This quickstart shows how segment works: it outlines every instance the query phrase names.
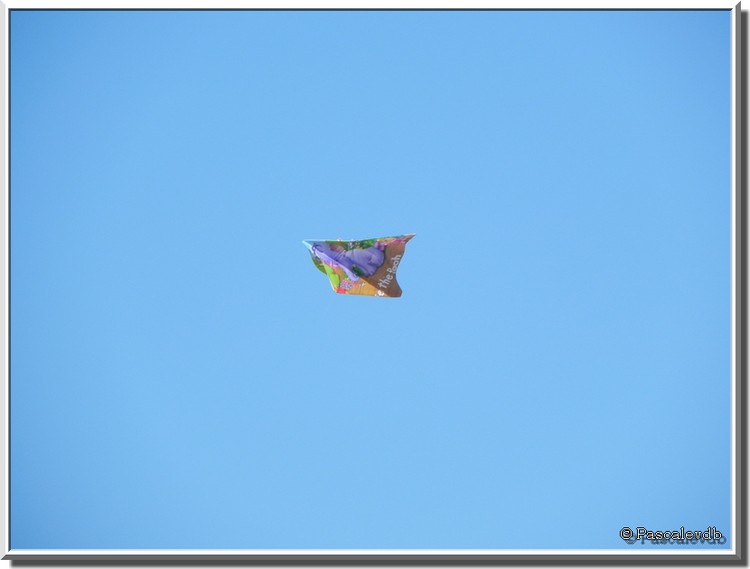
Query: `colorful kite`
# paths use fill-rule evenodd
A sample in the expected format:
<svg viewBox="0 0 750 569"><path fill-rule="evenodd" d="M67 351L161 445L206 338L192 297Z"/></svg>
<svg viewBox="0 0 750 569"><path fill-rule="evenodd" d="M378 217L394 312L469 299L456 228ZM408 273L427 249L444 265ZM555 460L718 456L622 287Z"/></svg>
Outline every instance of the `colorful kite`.
<svg viewBox="0 0 750 569"><path fill-rule="evenodd" d="M396 271L403 257L406 244L415 234L407 234L402 236L378 238L354 241L338 240L307 240L303 242L310 252L314 263L319 270L327 275L336 293L388 297L399 297L403 293L396 280Z"/></svg>

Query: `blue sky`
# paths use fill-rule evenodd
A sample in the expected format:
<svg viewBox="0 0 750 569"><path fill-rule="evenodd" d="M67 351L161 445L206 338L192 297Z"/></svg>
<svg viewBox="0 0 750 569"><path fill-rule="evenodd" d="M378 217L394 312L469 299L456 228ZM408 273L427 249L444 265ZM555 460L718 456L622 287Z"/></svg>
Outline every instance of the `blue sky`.
<svg viewBox="0 0 750 569"><path fill-rule="evenodd" d="M11 23L11 547L16 548L277 548L634 549L618 537L622 526L730 530L730 12L644 12L159 12L13 11ZM365 238L416 232L399 269L400 299L359 298L334 294L300 242L311 238Z"/></svg>

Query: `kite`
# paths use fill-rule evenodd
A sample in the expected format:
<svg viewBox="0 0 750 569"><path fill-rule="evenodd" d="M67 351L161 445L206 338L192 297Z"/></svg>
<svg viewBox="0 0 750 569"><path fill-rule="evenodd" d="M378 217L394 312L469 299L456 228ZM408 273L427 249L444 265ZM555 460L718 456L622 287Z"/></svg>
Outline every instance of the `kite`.
<svg viewBox="0 0 750 569"><path fill-rule="evenodd" d="M315 266L328 277L335 292L343 294L390 297L401 297L402 291L396 280L396 271L404 255L406 243L413 238L414 233L400 236L377 238L362 240L306 240L302 243L308 248Z"/></svg>

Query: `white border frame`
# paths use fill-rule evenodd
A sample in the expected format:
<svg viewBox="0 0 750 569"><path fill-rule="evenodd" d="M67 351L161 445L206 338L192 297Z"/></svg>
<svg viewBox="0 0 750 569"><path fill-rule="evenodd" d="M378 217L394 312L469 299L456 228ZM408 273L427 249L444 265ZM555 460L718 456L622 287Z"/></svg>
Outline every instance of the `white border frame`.
<svg viewBox="0 0 750 569"><path fill-rule="evenodd" d="M0 216L4 223L0 245L5 258L2 267L3 302L0 312L5 337L0 353L4 389L0 390L4 415L0 425L3 464L2 479L0 557L4 560L84 560L88 561L127 560L138 561L151 560L196 561L200 560L311 561L462 561L541 561L566 560L596 561L635 560L738 562L747 546L740 532L745 498L738 487L738 474L744 462L740 453L745 433L738 430L738 412L746 396L738 399L740 384L737 375L747 369L738 369L744 360L740 358L737 334L748 313L743 297L737 298L738 292L746 293L746 281L742 292L738 290L739 261L747 267L747 253L738 233L738 220L747 219L747 196L740 196L741 165L747 162L739 154L742 134L741 95L741 5L731 0L660 0L578 1L552 0L470 0L457 7L457 0L381 0L376 3L371 0L222 0L209 4L207 0L134 0L129 2L108 0L7 0L0 3L0 28L3 32L0 59L4 67L1 77L2 84L4 132L2 143L0 169L4 186L4 199L0 200ZM9 258L10 117L9 110L10 78L9 47L10 13L14 9L109 9L113 10L198 9L350 9L357 10L452 9L461 10L484 9L564 10L577 9L606 10L731 10L731 312L731 508L730 549L712 550L641 549L555 550L327 550L323 549L273 550L10 550L9 476L9 416L10 410L9 375L10 343ZM747 354L747 338L741 338L743 354Z"/></svg>

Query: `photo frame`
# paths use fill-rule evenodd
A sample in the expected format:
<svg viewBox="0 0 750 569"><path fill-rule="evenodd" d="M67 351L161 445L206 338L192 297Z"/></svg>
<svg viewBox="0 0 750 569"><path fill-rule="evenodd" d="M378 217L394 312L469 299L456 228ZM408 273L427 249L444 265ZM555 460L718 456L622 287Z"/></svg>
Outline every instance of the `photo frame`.
<svg viewBox="0 0 750 569"><path fill-rule="evenodd" d="M342 563L736 563L746 558L747 190L743 172L746 156L746 17L738 3L648 5L479 3L471 6L266 5L241 3L140 6L11 2L3 4L6 120L5 203L5 559L13 561L116 561ZM324 290L299 241L340 235L286 235L293 231L334 231L343 225L347 240L416 233L398 268L403 299L343 298ZM596 519L605 505L619 521ZM552 530L567 518L572 526L560 535ZM632 503L653 505L641 518ZM283 234L263 242L275 223ZM436 250L461 269L450 271Z"/></svg>

